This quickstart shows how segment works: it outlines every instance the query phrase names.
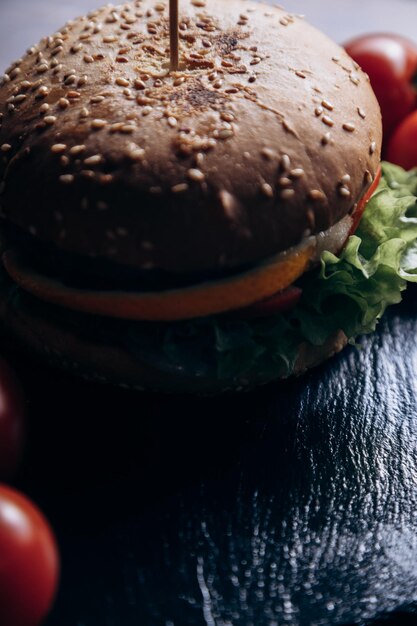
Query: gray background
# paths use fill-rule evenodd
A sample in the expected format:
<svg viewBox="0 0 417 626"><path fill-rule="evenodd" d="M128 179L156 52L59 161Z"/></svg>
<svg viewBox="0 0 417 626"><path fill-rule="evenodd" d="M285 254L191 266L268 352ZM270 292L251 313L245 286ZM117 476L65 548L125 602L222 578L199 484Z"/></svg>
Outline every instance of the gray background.
<svg viewBox="0 0 417 626"><path fill-rule="evenodd" d="M309 21L319 26L333 38L341 42L354 34L377 30L399 32L417 40L417 2L413 0L281 0L285 7L292 11L305 13ZM74 0L67 2L56 0L0 0L0 68L5 69L8 63L22 55L26 48L38 41L41 37L56 30L67 20L92 8L99 7L107 2L103 0Z"/></svg>

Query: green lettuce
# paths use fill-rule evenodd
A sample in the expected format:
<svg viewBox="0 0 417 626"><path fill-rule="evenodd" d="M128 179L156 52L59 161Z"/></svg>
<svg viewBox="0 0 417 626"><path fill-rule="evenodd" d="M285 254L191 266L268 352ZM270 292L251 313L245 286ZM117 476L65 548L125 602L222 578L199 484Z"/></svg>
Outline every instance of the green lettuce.
<svg viewBox="0 0 417 626"><path fill-rule="evenodd" d="M322 346L337 330L343 330L352 343L360 335L372 332L388 306L399 303L408 282L417 282L417 171L409 173L393 165L383 163L383 176L378 189L368 204L356 234L350 237L345 248L338 257L326 251L322 254L320 267L304 276L300 283L303 293L300 303L290 312L256 320L240 321L220 316L166 325L156 325L153 330L147 328L148 355L161 366L196 376L214 375L223 380L243 379L248 374L271 380L278 376L289 376L293 372L300 343ZM135 323L129 328L129 346L138 349L144 355L143 332Z"/></svg>

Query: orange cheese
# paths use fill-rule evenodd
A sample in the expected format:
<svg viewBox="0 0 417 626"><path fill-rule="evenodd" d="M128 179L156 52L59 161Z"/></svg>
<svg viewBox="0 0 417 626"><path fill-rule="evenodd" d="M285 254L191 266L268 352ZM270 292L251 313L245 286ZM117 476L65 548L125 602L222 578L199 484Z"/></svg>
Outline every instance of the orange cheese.
<svg viewBox="0 0 417 626"><path fill-rule="evenodd" d="M157 292L92 291L70 287L59 281L40 274L31 268L16 251L6 251L3 256L3 263L10 277L24 290L44 301L76 311L122 319L142 321L166 321L183 320L208 316L243 308L270 297L287 288L308 269L315 252L315 241L309 240L301 246L271 258L266 262L238 275L215 281L211 281L184 288Z"/></svg>

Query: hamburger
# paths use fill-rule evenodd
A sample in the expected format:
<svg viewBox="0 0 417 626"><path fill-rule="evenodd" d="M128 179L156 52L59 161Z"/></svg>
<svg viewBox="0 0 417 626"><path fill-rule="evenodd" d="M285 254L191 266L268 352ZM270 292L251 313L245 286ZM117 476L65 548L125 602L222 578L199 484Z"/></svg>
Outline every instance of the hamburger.
<svg viewBox="0 0 417 626"><path fill-rule="evenodd" d="M178 69L169 68L170 29L167 1L137 0L117 7L107 6L75 20L31 49L7 69L0 86L0 193L2 269L0 314L3 330L30 351L84 377L151 391L210 393L241 389L300 373L333 355L360 334L372 331L387 305L399 302L407 280L415 280L411 250L417 234L414 217L416 176L387 165L381 181L380 153L382 136L380 111L367 77L342 49L299 17L283 9L245 0L183 0L180 4Z"/></svg>

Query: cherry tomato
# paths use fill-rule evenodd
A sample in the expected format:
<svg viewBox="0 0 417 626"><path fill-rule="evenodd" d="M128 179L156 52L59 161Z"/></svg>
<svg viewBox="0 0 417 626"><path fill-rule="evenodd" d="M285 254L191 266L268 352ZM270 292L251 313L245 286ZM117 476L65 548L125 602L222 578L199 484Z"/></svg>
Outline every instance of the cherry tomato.
<svg viewBox="0 0 417 626"><path fill-rule="evenodd" d="M388 145L387 158L390 162L397 164L407 170L417 167L417 112L413 112L402 122L393 135Z"/></svg>
<svg viewBox="0 0 417 626"><path fill-rule="evenodd" d="M0 358L0 478L6 478L12 476L16 469L19 463L22 451L23 445L25 421L25 415L26 411L23 391L13 371L5 361Z"/></svg>
<svg viewBox="0 0 417 626"><path fill-rule="evenodd" d="M0 626L39 626L49 611L56 591L59 566L59 558L54 537L48 523L38 509L22 495L4 485L0 486Z"/></svg>
<svg viewBox="0 0 417 626"><path fill-rule="evenodd" d="M385 140L386 142L395 128L417 105L417 45L402 36L391 34L372 34L359 37L346 43L345 48L348 53L362 68L369 75L372 86L381 107Z"/></svg>

